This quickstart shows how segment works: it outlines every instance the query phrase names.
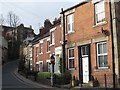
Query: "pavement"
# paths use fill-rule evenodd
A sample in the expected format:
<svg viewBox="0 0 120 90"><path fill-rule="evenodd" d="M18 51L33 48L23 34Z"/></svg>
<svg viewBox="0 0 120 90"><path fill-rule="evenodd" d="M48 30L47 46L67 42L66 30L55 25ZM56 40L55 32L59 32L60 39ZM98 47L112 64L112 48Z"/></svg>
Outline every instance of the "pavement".
<svg viewBox="0 0 120 90"><path fill-rule="evenodd" d="M112 89L114 88L105 88L91 87L85 87L85 88L78 86L74 87L69 89L70 88L65 88L51 87L50 84L50 80L45 79L41 80L43 79L35 81L34 82L34 77L32 76L28 76L28 78L26 78L26 77L19 74L17 70L16 68L14 72L15 73L13 73L15 77L19 79L19 81L23 82L21 83L26 83L38 89L42 87L43 88L47 88L43 90L51 90L49 89L59 90L120 90L120 88ZM44 89L40 89L42 90Z"/></svg>
<svg viewBox="0 0 120 90"><path fill-rule="evenodd" d="M33 85L37 88L41 87L46 88L54 88L46 85L40 84L32 80L28 79L21 75L17 72L17 68L14 72L14 75L21 80L21 81L26 82L29 84Z"/></svg>
<svg viewBox="0 0 120 90"><path fill-rule="evenodd" d="M46 79L42 80L43 79L40 80L34 81L34 77L32 76L28 76L28 78L24 77L24 76L19 74L17 70L17 68L14 72L14 75L18 78L20 79L18 80L22 80L21 81L26 83L26 81L29 85L30 84L36 88L41 88L42 87L48 89L61 90L70 90L65 88L51 87L50 85L50 81L48 80L44 80Z"/></svg>
<svg viewBox="0 0 120 90"><path fill-rule="evenodd" d="M82 87L78 86L70 88L65 88L51 87L50 84L50 80L44 79L39 80L35 81L34 82L34 77L32 76L28 76L28 78L25 77L21 75L17 72L17 68L14 73L17 78L18 78L23 82L27 82L27 83L32 85L36 88L41 88L39 87L47 88L47 90L54 90L52 89L57 90L120 90L120 88L115 88L117 89L113 88L105 88L91 87Z"/></svg>

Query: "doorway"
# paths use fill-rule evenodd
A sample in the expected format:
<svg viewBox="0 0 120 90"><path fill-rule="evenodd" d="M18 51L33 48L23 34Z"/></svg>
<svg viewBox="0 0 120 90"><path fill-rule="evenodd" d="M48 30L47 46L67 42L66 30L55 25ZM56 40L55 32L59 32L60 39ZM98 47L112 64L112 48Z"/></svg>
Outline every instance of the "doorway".
<svg viewBox="0 0 120 90"><path fill-rule="evenodd" d="M84 83L88 83L88 82L90 78L90 68L91 70L90 65L90 45L83 45L85 46L80 46L79 49L79 62L80 74L79 74L81 82Z"/></svg>

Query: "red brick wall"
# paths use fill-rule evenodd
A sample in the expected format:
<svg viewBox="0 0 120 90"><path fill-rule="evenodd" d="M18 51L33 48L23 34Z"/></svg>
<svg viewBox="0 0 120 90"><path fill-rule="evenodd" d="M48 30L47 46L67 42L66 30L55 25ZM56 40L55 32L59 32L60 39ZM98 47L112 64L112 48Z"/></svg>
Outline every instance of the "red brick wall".
<svg viewBox="0 0 120 90"><path fill-rule="evenodd" d="M43 54L39 54L39 61L43 61L43 71L47 71L47 64L46 60L50 59L50 53L47 53L47 39L46 37L43 41L42 46L43 47L42 50Z"/></svg>
<svg viewBox="0 0 120 90"><path fill-rule="evenodd" d="M79 42L89 40L91 40L90 47L90 54L91 66L91 70L92 74L97 75L112 74L112 49L111 38L110 21L109 5L110 4L106 2L105 5L105 20L107 23L107 24L99 26L94 27L94 3L93 5L90 1L90 3L87 3L76 8L75 7L74 18L74 33L70 34L67 34L66 37L67 41L68 39L68 44L71 43L75 43L74 51L75 59L75 70L71 70L71 73L77 77L79 80L79 66L78 62L79 60L78 51L78 47L76 43L79 41ZM107 42L108 52L108 65L111 67L107 70L97 70L95 69L96 63L97 59L96 61L96 43L92 41L92 40L97 38L98 37L108 37L104 35L101 31L101 29L103 26L103 29L109 31L110 35L109 34Z"/></svg>
<svg viewBox="0 0 120 90"><path fill-rule="evenodd" d="M55 53L55 48L61 46L61 42L60 44L61 38L61 29L60 24L54 26L57 28L54 30L55 43L56 44L50 47L51 54ZM50 32L50 37L51 37L51 33ZM51 39L51 38L50 38L50 39Z"/></svg>

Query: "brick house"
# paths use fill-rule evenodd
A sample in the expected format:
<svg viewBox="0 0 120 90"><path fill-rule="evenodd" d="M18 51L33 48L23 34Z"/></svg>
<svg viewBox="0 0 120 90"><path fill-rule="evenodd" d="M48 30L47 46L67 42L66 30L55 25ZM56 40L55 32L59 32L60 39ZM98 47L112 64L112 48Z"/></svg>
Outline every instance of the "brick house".
<svg viewBox="0 0 120 90"><path fill-rule="evenodd" d="M20 26L14 27L13 27L1 25L1 27L4 31L5 38L7 39L8 43L8 58L10 59L15 58L13 59L18 58L19 58L20 55L21 57L20 52L20 44L21 46L23 42L26 38L30 38L35 36L34 31L30 25L30 27L26 27L22 24L18 25Z"/></svg>
<svg viewBox="0 0 120 90"><path fill-rule="evenodd" d="M120 66L119 68L120 62L119 63L120 57L120 40L117 39L120 38L120 14L117 13L120 13L120 2L113 3L114 0L110 2L104 2L104 0L94 0L96 1L82 2L61 12L62 28L63 26L63 22L64 20L65 22L65 40L67 40L67 44L65 45L66 51L66 64L67 68L71 73L74 76L83 83L88 83L91 79L91 75L96 79L97 79L102 87L104 84L104 79L105 81L104 75L108 76L107 77L107 83L109 83L108 87L109 86L113 86L115 81L116 84L118 84L118 80L120 77ZM65 19L63 20L63 16ZM64 30L63 27L62 30ZM114 76L115 73L115 78Z"/></svg>
<svg viewBox="0 0 120 90"><path fill-rule="evenodd" d="M60 73L59 66L59 59L62 51L61 42L60 44L61 38L61 27L60 20L62 19L59 19L55 21L52 23L54 24L49 27L45 27L41 28L40 33L32 42L34 44L32 45L33 49L32 47L33 53L33 64L34 70L37 70L41 72L50 72L51 70L51 65L50 58L53 53L55 58L54 72L56 73Z"/></svg>
<svg viewBox="0 0 120 90"><path fill-rule="evenodd" d="M8 42L5 36L5 31L0 24L0 51L1 55L0 53L0 59L1 61L0 66L6 62L7 62L8 56L7 54L8 50Z"/></svg>
<svg viewBox="0 0 120 90"><path fill-rule="evenodd" d="M51 27L50 32L50 50L51 56L53 53L55 60L54 69L54 73L60 73L60 59L62 51L61 40L61 22L60 17L55 23L54 21L54 25Z"/></svg>
<svg viewBox="0 0 120 90"><path fill-rule="evenodd" d="M36 70L42 72L47 72L48 71L49 73L50 69L50 34L49 30L50 32L50 27L53 25L49 23L51 22L49 20L45 20L44 25L45 26L40 29L40 34L38 34L36 38L32 41L33 45L32 44L33 49L32 47L33 53L33 66L34 70Z"/></svg>

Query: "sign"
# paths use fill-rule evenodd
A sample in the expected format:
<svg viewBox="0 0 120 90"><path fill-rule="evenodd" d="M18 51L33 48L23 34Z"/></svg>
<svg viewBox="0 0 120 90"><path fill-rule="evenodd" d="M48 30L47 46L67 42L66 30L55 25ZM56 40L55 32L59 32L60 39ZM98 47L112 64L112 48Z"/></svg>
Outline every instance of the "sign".
<svg viewBox="0 0 120 90"><path fill-rule="evenodd" d="M51 64L55 64L55 59L53 55L51 57Z"/></svg>

